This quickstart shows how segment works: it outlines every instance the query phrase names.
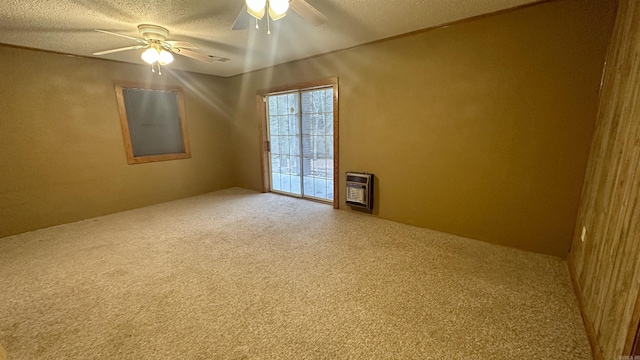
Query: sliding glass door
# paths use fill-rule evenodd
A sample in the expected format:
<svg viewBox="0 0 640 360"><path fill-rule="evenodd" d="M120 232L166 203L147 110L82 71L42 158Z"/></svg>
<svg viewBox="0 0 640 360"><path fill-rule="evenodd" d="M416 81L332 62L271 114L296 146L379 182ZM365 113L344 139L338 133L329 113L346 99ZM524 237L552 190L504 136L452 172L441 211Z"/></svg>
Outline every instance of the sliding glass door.
<svg viewBox="0 0 640 360"><path fill-rule="evenodd" d="M334 196L334 150L333 87L322 88L267 95L267 120L270 185L270 190L300 197L306 197L329 202L333 202Z"/></svg>

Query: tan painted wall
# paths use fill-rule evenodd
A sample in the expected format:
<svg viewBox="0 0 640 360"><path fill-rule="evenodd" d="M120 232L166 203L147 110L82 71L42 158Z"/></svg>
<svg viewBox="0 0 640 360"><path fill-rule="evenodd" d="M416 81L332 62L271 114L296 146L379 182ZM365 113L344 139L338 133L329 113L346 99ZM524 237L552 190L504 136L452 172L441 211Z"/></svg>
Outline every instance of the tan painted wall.
<svg viewBox="0 0 640 360"><path fill-rule="evenodd" d="M636 1L621 1L608 60L596 129L571 253L569 258L577 279L579 290L584 300L587 319L593 327L601 351L604 359L620 359L622 355L629 355L636 330L640 321L640 92L640 4ZM584 240L581 238L583 226L586 230Z"/></svg>
<svg viewBox="0 0 640 360"><path fill-rule="evenodd" d="M223 106L227 102L226 79L180 72L180 78L171 76L167 70L161 77L152 74L148 67L72 57L12 48L0 47L0 171L0 237L35 229L185 197L233 186L233 175L230 151L231 130L227 110ZM183 86L192 154L192 159L127 166L114 89L114 81L149 81Z"/></svg>
<svg viewBox="0 0 640 360"><path fill-rule="evenodd" d="M344 171L367 171L375 174L378 188L374 214L380 217L530 250L565 257L570 246L595 119L600 78L616 5L612 1L559 0L396 39L317 57L231 78L230 89L236 98L233 137L238 186L261 190L258 118L255 103L255 90L337 76L339 80L340 103L340 189L344 188ZM344 193L340 193L340 204L344 209Z"/></svg>

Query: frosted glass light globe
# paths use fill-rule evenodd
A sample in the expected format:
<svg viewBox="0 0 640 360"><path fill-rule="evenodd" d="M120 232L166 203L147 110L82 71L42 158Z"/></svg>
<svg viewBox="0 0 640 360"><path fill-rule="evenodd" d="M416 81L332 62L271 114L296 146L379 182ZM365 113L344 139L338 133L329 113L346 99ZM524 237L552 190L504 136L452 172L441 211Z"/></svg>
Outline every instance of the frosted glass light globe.
<svg viewBox="0 0 640 360"><path fill-rule="evenodd" d="M270 10L274 12L273 13L277 15L281 15L285 14L289 7L289 0L270 0L269 4Z"/></svg>
<svg viewBox="0 0 640 360"><path fill-rule="evenodd" d="M158 61L160 55L157 49L153 48L149 48L143 52L141 56L142 60L143 60L149 64L153 64L154 62Z"/></svg>
<svg viewBox="0 0 640 360"><path fill-rule="evenodd" d="M258 12L265 8L266 4L266 0L246 0L246 4L248 8L257 13Z"/></svg>
<svg viewBox="0 0 640 360"><path fill-rule="evenodd" d="M171 53L163 49L163 50L160 51L158 58L158 63L163 66L166 65L171 64L169 63L173 62L174 58Z"/></svg>

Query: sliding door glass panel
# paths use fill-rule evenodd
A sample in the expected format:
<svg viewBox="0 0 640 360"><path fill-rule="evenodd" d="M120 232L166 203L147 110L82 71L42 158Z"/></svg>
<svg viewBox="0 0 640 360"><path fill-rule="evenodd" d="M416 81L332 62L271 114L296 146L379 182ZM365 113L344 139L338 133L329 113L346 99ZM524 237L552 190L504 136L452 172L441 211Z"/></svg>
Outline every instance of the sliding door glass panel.
<svg viewBox="0 0 640 360"><path fill-rule="evenodd" d="M268 127L270 147L270 154L271 190L302 196L301 181L300 137L299 114L298 108L299 102L299 98L297 93L291 93L289 94L275 95L267 97L268 109Z"/></svg>
<svg viewBox="0 0 640 360"><path fill-rule="evenodd" d="M333 200L333 98L333 88L300 92L302 136L302 162L303 196L329 201Z"/></svg>

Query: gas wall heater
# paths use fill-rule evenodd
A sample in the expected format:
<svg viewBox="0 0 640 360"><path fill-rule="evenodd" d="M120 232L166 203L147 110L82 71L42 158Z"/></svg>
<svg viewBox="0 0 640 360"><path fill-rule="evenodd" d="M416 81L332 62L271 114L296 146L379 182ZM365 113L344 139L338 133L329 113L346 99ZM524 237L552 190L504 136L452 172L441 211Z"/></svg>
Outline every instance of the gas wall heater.
<svg viewBox="0 0 640 360"><path fill-rule="evenodd" d="M373 210L373 195L374 175L369 173L346 172L346 204L352 207L363 208L369 210Z"/></svg>

